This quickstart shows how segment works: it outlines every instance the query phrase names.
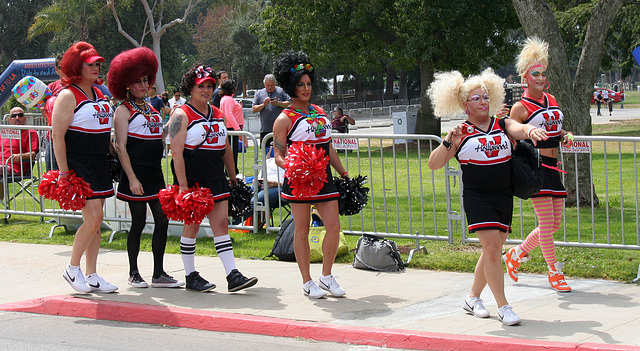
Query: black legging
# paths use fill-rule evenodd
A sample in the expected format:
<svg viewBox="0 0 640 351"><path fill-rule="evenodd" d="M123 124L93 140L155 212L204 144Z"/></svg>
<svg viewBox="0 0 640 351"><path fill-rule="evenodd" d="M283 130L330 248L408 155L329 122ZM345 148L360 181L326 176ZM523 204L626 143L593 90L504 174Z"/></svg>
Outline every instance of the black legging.
<svg viewBox="0 0 640 351"><path fill-rule="evenodd" d="M152 240L152 249L154 260L154 268L153 277L158 278L164 272L163 265L163 258L166 246L168 225L168 220L161 207L160 200L156 199L148 202L150 208L154 219L154 228ZM130 276L133 272L138 271L137 259L140 249L141 234L145 226L146 218L146 202L137 202L131 201L129 204L132 218L131 227L128 234L127 246L130 268Z"/></svg>

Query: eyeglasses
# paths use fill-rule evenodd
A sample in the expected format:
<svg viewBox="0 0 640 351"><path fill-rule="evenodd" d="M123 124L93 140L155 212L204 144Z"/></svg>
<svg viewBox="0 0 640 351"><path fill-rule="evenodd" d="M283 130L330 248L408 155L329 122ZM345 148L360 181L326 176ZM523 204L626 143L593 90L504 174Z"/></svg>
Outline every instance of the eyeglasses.
<svg viewBox="0 0 640 351"><path fill-rule="evenodd" d="M24 113L14 113L16 114L11 114L10 117L13 118L20 118L24 117Z"/></svg>
<svg viewBox="0 0 640 351"><path fill-rule="evenodd" d="M486 94L485 94L481 96L479 95L474 95L470 97L467 101L471 101L478 102L481 100L490 101L490 97Z"/></svg>

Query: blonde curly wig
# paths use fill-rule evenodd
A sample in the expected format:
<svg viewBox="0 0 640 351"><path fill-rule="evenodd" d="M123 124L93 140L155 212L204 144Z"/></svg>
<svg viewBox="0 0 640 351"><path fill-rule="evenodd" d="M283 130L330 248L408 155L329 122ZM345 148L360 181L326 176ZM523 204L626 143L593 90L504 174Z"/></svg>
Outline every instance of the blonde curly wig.
<svg viewBox="0 0 640 351"><path fill-rule="evenodd" d="M517 73L523 78L530 68L537 64L541 64L547 67L548 65L548 43L536 37L527 38L522 47L522 49L518 56L516 66Z"/></svg>
<svg viewBox="0 0 640 351"><path fill-rule="evenodd" d="M463 113L465 110L463 103L468 99L469 92L480 87L490 97L489 106L489 115L493 115L502 108L505 96L504 83L504 79L495 74L491 68L488 68L480 74L472 76L465 80L461 73L457 71L435 73L434 79L427 92L431 100L434 110L434 114L438 117L453 116Z"/></svg>

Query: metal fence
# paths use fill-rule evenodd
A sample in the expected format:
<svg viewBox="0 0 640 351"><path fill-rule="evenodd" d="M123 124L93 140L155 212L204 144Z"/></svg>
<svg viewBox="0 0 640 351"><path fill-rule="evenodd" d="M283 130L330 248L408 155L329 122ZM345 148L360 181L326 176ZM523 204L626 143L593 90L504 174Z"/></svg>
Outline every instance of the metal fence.
<svg viewBox="0 0 640 351"><path fill-rule="evenodd" d="M453 242L459 236L463 242L477 242L477 238L467 234L461 194L460 173L457 162L452 160L443 170L432 171L427 166L428 154L442 141L438 136L414 135L333 134L334 144L350 176L362 175L367 177L367 185L370 189L368 204L358 215L341 218L343 231L352 235L370 234L393 238L414 240L418 249L422 240L435 240ZM600 199L600 205L565 207L562 227L556 235L556 245L640 250L638 193L637 146L640 138L624 137L577 137L575 141L584 146L581 154L561 153L562 166L573 165L579 172L588 173L589 184L578 189L593 189L589 197ZM37 194L37 176L34 182L26 187L29 192L20 189L12 182L5 182L8 195L13 195L12 201L4 201L0 213L6 215L29 215L55 219L63 224L66 219L81 220L81 213L60 210L55 202L41 199ZM239 154L238 169L257 194L259 187L257 180L260 172L266 173L267 148L263 147L272 136L267 136L262 147L251 132L229 132L244 138L244 151ZM236 229L278 231L281 222L289 215L285 204L279 201L273 212L269 210L268 196L263 203L255 203L253 215L255 219L251 225L236 224L229 226ZM509 243L520 243L537 224L531 202L515 200L513 232ZM105 203L105 221L109 223L114 233L128 228L129 218L128 207L123 203L114 199ZM3 126L4 130L34 128L42 137L50 127L32 126ZM34 163L36 174L44 171L43 150ZM164 160L165 176L168 184L173 184L168 157ZM578 156L589 158L585 169L578 161ZM181 223L170 222L174 231L181 232ZM207 234L207 220L202 225L203 234Z"/></svg>

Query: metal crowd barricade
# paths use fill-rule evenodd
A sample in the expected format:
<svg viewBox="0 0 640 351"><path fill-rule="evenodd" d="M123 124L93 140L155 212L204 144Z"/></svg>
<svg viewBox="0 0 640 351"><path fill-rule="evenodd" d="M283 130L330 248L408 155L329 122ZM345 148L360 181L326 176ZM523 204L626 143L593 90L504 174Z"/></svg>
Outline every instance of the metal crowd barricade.
<svg viewBox="0 0 640 351"><path fill-rule="evenodd" d="M563 182L567 188L571 185L580 197L580 189L589 189L586 197L591 201L589 205L578 204L574 207L564 207L561 227L555 235L555 245L560 246L621 249L640 250L640 233L638 191L638 149L639 137L576 136L574 146L569 152L561 152L559 157L561 169L566 169L571 165L577 174L583 174L583 183L587 179L588 184L581 184L579 178L574 179L572 184L568 184L569 179L563 174ZM513 234L507 242L514 244L521 243L538 224L530 201L514 198ZM468 236L463 230L463 242L478 242L477 238ZM588 168L580 168L579 157L588 158ZM599 206L594 205L599 199Z"/></svg>
<svg viewBox="0 0 640 351"><path fill-rule="evenodd" d="M369 134L332 134L334 144L350 176L355 178L358 174L368 177L366 186L370 188L368 203L359 214L342 218L342 231L348 235L375 235L380 237L415 240L416 246L410 254L410 258L416 250L424 249L420 244L420 240L439 240L453 243L453 232L460 228L459 217L460 209L454 210L456 202L452 202L449 193L453 187L444 185L453 182L455 187L457 174L453 172L432 171L427 167L428 155L441 141L440 137L429 135L399 135L385 136ZM414 139L415 143L397 143L407 138ZM267 225L267 230L276 231L280 228ZM263 145L272 137L271 133L265 139ZM262 160L265 165L266 155L263 151Z"/></svg>
<svg viewBox="0 0 640 351"><path fill-rule="evenodd" d="M453 243L459 232L462 242L478 242L477 238L467 234L461 194L460 171L457 162L452 161L441 170L432 171L427 167L428 155L442 141L438 136L415 135L333 134L333 142L351 177L360 174L367 177L367 185L370 189L368 205L357 215L341 218L344 234L355 235L369 234L391 238L415 240L417 250L421 240L438 240ZM590 184L575 184L578 190L591 189L588 198L599 199L601 205L580 205L564 209L562 225L556 236L556 245L639 250L640 246L637 152L639 137L623 137L575 136L576 144L582 153L561 153L562 168L574 167ZM278 231L281 222L288 216L281 201L273 212L269 210L268 195L263 203L257 203L258 174L261 170L266 175L267 144L273 136L268 134L261 145L251 132L229 132L246 138L246 152L239 154L238 168L254 189L254 218L263 213L266 231ZM0 208L3 215L25 215L54 218L60 221L67 219L82 219L80 212L62 211L54 201L44 200L41 206L26 193L21 193L10 206ZM520 243L537 224L531 202L514 199L513 231L508 243ZM129 223L130 219L127 206L119 213L106 204L104 218L116 232L118 223ZM35 129L42 136L49 130L49 126L4 126L9 129ZM255 219L252 225L237 224L229 227L257 232L261 222ZM164 167L167 184L173 184L168 156ZM40 155L34 164L44 172L44 160ZM37 181L28 186L32 193L37 192ZM587 168L583 168L577 157L586 158ZM206 219L201 228L209 227ZM416 142L403 143L408 138ZM180 228L181 223L169 223ZM568 179L562 179L567 186Z"/></svg>

